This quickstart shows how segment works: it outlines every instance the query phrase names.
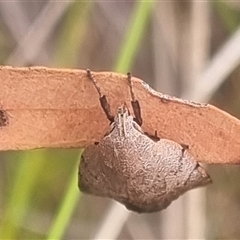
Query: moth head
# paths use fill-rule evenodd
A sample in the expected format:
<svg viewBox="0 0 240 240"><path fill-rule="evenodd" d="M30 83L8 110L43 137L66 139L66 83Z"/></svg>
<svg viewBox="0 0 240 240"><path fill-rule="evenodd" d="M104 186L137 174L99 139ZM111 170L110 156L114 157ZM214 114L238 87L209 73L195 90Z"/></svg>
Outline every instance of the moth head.
<svg viewBox="0 0 240 240"><path fill-rule="evenodd" d="M130 114L128 109L126 105L126 104L125 102L122 106L118 107L117 112L118 119L119 118L124 116L128 117Z"/></svg>

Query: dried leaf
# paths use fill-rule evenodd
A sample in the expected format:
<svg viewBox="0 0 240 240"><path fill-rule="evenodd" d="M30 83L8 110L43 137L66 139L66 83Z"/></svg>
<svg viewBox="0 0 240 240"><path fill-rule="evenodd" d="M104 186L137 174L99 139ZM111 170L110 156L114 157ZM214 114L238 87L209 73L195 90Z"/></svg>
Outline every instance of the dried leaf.
<svg viewBox="0 0 240 240"><path fill-rule="evenodd" d="M0 67L0 78L1 87L0 96L0 106L1 110L0 119L0 134L0 150L8 150L42 148L79 148L100 140L105 132L109 124L99 104L98 95L94 87L87 77L85 70L55 69L40 67L22 68ZM189 146L189 150L199 162L212 163L240 163L240 121L227 113L211 105L199 104L183 100L156 92L145 83L137 78L133 78L135 94L141 106L143 121L143 130L151 134L157 131L159 137L170 139ZM125 101L131 112L130 95L126 75L108 72L92 72L110 102L112 113L116 113L117 107Z"/></svg>

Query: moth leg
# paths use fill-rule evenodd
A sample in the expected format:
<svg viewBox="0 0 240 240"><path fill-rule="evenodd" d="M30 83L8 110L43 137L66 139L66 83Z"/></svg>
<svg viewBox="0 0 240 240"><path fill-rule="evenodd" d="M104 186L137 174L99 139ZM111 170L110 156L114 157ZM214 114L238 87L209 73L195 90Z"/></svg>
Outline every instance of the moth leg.
<svg viewBox="0 0 240 240"><path fill-rule="evenodd" d="M142 124L141 110L138 100L136 100L133 90L133 84L131 79L132 77L131 73L127 73L127 77L129 84L130 88L131 100L132 98L131 103L134 113L135 117L134 119L139 125L140 127Z"/></svg>
<svg viewBox="0 0 240 240"><path fill-rule="evenodd" d="M184 144L180 143L180 144L182 148L182 155L183 155L185 151L189 149L189 146L186 144Z"/></svg>
<svg viewBox="0 0 240 240"><path fill-rule="evenodd" d="M111 123L114 122L114 117L111 113L110 106L107 100L106 95L103 95L99 86L96 80L92 74L90 69L87 69L87 74L88 78L92 81L99 95L99 98L101 106L105 113L108 119Z"/></svg>
<svg viewBox="0 0 240 240"><path fill-rule="evenodd" d="M154 135L152 135L146 132L144 132L145 134L146 135L154 141L156 142L160 140L160 137L158 137L157 132L157 131L156 129Z"/></svg>
<svg viewBox="0 0 240 240"><path fill-rule="evenodd" d="M190 147L186 144L180 143L180 144L184 150L188 150L189 148Z"/></svg>

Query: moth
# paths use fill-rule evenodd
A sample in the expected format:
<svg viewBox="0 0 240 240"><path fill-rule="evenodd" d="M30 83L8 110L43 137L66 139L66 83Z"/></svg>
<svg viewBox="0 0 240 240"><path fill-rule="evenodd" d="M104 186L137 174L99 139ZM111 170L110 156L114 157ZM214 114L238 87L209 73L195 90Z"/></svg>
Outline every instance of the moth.
<svg viewBox="0 0 240 240"><path fill-rule="evenodd" d="M135 116L131 116L127 108L126 104L120 105L115 116L111 115L110 106L105 95L103 95L97 82L90 70L87 70L87 76L92 82L98 92L101 106L110 122L109 129L103 137L101 141L89 146L85 148L80 160L78 176L78 185L81 191L86 193L104 197L109 197L125 205L127 209L141 213L144 212L154 212L162 210L169 206L172 201L176 199L182 194L191 189L208 184L212 181L207 173L197 162L189 152L187 147L171 140L160 138L156 135L152 136L146 133L141 129L142 121L140 104L135 97L130 72L127 76L131 97L131 103L133 110Z"/></svg>

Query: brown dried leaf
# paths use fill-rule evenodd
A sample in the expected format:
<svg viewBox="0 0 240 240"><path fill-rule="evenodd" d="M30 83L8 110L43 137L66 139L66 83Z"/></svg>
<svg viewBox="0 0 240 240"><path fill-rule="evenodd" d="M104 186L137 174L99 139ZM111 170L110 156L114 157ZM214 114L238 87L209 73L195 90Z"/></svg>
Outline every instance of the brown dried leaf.
<svg viewBox="0 0 240 240"><path fill-rule="evenodd" d="M100 140L103 136L109 124L100 106L96 89L86 76L86 70L54 69L39 67L23 68L1 67L0 72L1 89L0 94L0 150L14 150L18 149L47 148L79 148ZM240 163L240 121L227 113L222 111L211 105L197 104L155 92L145 82L133 77L135 94L141 105L143 121L143 130L151 134L157 131L159 137L171 139L179 143L189 145L190 151L199 162L212 163ZM94 75L110 103L113 114L121 103L126 102L130 110L130 95L126 75L108 72L95 72Z"/></svg>

